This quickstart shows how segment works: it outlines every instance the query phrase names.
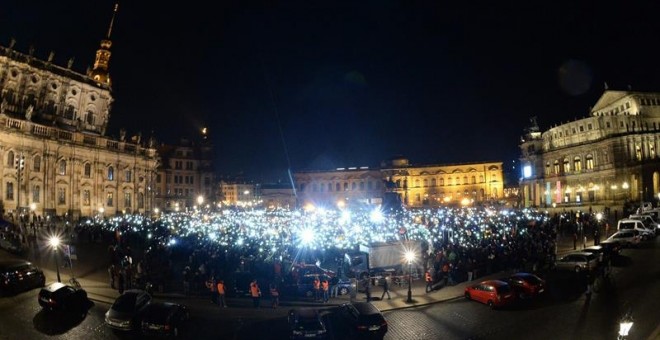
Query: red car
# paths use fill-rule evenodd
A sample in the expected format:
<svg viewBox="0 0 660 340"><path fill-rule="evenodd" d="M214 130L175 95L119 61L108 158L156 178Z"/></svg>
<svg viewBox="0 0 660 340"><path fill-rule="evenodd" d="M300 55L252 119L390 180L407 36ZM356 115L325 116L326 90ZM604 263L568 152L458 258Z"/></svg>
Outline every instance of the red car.
<svg viewBox="0 0 660 340"><path fill-rule="evenodd" d="M520 298L533 298L545 292L546 286L545 281L539 277L533 274L529 273L517 273L510 276L507 281L513 288Z"/></svg>
<svg viewBox="0 0 660 340"><path fill-rule="evenodd" d="M484 281L476 285L465 287L465 295L466 299L473 300L486 304L492 308L500 307L508 305L514 300L515 295L510 285L504 281L496 280L487 280L489 281Z"/></svg>

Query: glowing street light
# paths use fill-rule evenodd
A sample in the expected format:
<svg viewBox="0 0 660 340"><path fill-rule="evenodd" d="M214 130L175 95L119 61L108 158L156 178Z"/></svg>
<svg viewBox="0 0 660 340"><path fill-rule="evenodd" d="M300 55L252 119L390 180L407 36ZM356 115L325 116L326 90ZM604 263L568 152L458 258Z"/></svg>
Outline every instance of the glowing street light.
<svg viewBox="0 0 660 340"><path fill-rule="evenodd" d="M632 316L628 315L626 315L620 322L620 327L618 337L618 339L624 339L628 336L629 332L633 325L633 321Z"/></svg>
<svg viewBox="0 0 660 340"><path fill-rule="evenodd" d="M408 282L407 303L412 303L412 289L411 291L412 283L412 265L415 260L416 257L414 252L409 250L407 252L406 250L404 257L408 264L409 268L408 278Z"/></svg>
<svg viewBox="0 0 660 340"><path fill-rule="evenodd" d="M57 278L58 282L61 282L58 258L59 254L58 252L61 241L58 236L53 236L49 239L49 243L51 247L55 250L55 259Z"/></svg>
<svg viewBox="0 0 660 340"><path fill-rule="evenodd" d="M199 206L200 205L201 206L202 205L204 201L204 197L201 195L200 194L197 198L197 202Z"/></svg>

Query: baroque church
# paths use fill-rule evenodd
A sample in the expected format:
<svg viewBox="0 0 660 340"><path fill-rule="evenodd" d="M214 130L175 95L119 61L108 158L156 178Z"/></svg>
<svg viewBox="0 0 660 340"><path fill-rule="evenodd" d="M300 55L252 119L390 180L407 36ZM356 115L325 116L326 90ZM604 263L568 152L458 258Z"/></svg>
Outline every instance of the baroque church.
<svg viewBox="0 0 660 340"><path fill-rule="evenodd" d="M159 160L154 139L142 140L139 135L128 139L123 129L118 140L105 135L113 105L112 83L109 71L112 27L118 9L115 5L107 34L101 42L92 67L84 74L72 70L73 59L65 66L55 65L52 52L45 61L35 57L33 47L26 53L14 50L15 40L0 48L0 207L4 216L38 218L65 217L70 219L111 216L121 213L150 213L154 207L153 187Z"/></svg>

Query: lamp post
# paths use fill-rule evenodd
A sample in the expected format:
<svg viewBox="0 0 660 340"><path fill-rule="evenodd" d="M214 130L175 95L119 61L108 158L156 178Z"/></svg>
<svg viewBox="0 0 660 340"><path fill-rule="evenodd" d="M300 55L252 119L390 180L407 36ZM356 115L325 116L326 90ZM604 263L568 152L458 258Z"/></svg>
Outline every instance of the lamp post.
<svg viewBox="0 0 660 340"><path fill-rule="evenodd" d="M405 258L408 264L409 270L407 299L406 303L412 303L412 289L411 291L412 283L412 265L415 259L415 255L414 252L410 251L406 251L405 256Z"/></svg>
<svg viewBox="0 0 660 340"><path fill-rule="evenodd" d="M49 241L50 246L54 249L55 253L55 259L57 278L58 282L61 282L59 267L58 257L59 255L58 251L60 242L59 238L55 236L52 236Z"/></svg>
<svg viewBox="0 0 660 340"><path fill-rule="evenodd" d="M627 338L629 332L633 325L633 320L632 316L629 314L622 318L620 322L620 326L618 335L618 339L622 340Z"/></svg>

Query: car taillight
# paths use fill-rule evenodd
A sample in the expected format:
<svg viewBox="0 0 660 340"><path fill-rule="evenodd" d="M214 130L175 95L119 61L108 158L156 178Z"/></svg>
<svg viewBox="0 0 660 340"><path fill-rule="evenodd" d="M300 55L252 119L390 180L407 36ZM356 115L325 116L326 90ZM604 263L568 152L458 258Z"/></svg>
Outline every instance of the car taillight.
<svg viewBox="0 0 660 340"><path fill-rule="evenodd" d="M357 328L359 330L365 330L369 327L362 325L358 325Z"/></svg>
<svg viewBox="0 0 660 340"><path fill-rule="evenodd" d="M381 325L382 326L387 326L387 321L384 320Z"/></svg>

